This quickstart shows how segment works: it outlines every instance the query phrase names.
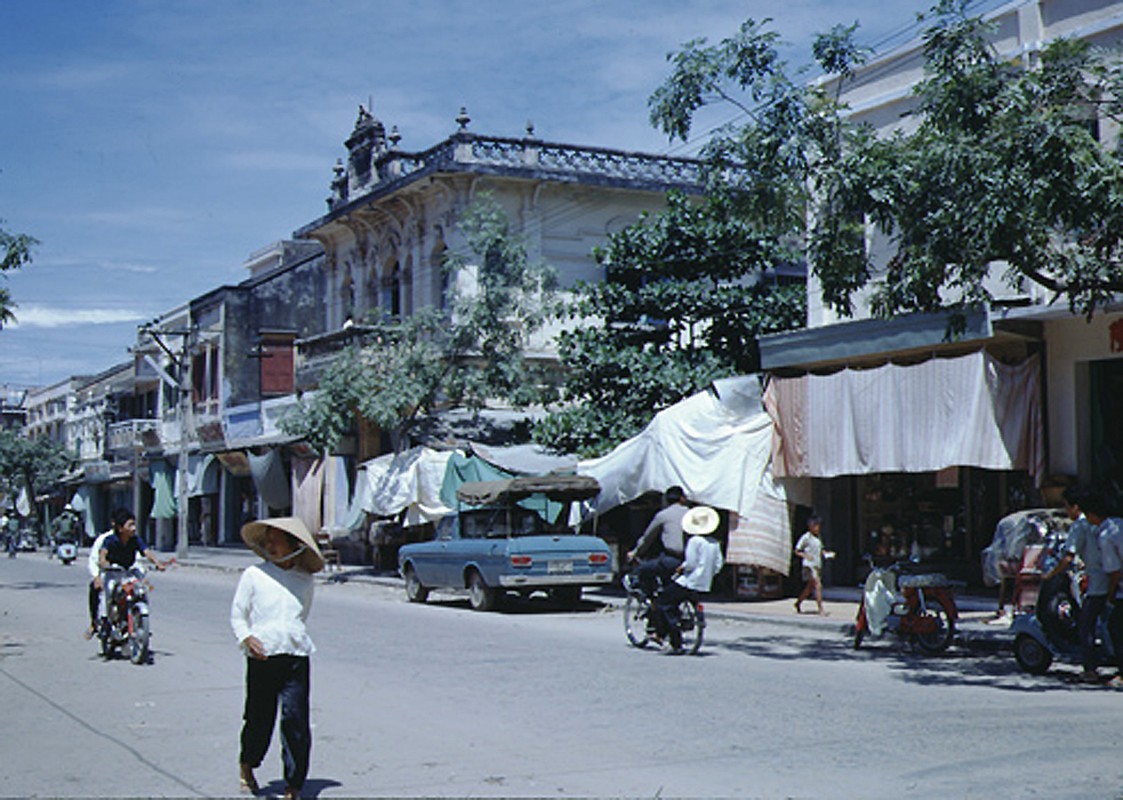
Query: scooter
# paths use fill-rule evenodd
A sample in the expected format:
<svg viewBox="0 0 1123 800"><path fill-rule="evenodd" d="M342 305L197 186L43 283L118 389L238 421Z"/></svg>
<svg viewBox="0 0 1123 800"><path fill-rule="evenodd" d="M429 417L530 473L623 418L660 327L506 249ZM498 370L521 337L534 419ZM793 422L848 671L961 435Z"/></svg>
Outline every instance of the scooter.
<svg viewBox="0 0 1123 800"><path fill-rule="evenodd" d="M867 556L871 570L864 585L855 625L853 648L858 649L867 635L880 636L889 631L908 638L929 654L939 654L949 646L954 636L958 611L954 596L953 583L942 574L915 572L918 568L910 562L899 562L883 567L875 567L871 558Z"/></svg>
<svg viewBox="0 0 1123 800"><path fill-rule="evenodd" d="M1041 675L1048 671L1055 658L1079 665L1081 658L1081 650L1077 629L1081 596L1087 588L1087 579L1081 572L1071 573L1069 585L1049 595L1045 603L1039 603L1032 612L1016 614L1009 629L1014 636L1014 657L1021 669L1032 674ZM1095 642L1096 658L1099 663L1114 663L1114 648L1106 623L1105 616L1101 615L1096 621Z"/></svg>
<svg viewBox="0 0 1123 800"><path fill-rule="evenodd" d="M77 556L77 546L75 542L68 540L57 542L54 551L63 565L68 565L74 562Z"/></svg>

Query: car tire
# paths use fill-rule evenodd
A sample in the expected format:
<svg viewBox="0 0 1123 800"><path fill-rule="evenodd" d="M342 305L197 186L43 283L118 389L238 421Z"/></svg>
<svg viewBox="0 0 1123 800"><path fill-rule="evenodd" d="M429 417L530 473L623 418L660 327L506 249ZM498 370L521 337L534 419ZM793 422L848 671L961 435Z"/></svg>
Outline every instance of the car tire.
<svg viewBox="0 0 1123 800"><path fill-rule="evenodd" d="M420 582L412 565L407 565L404 572L404 580L407 599L412 603L422 603L426 602L430 590Z"/></svg>
<svg viewBox="0 0 1123 800"><path fill-rule="evenodd" d="M467 581L469 596L469 602L472 609L478 611L491 611L497 604L497 594L496 590L488 586L479 572L473 569L469 573Z"/></svg>

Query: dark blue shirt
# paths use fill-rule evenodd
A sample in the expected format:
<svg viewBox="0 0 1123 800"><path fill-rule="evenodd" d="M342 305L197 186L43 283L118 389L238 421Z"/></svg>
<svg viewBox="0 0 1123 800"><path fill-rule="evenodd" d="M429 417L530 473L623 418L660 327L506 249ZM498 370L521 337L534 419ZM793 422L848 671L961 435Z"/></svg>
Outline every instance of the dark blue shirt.
<svg viewBox="0 0 1123 800"><path fill-rule="evenodd" d="M107 560L112 564L127 568L132 566L136 558L137 554L141 554L148 550L148 546L139 535L134 534L127 542L123 542L117 533L109 535L103 542L101 549L107 553Z"/></svg>

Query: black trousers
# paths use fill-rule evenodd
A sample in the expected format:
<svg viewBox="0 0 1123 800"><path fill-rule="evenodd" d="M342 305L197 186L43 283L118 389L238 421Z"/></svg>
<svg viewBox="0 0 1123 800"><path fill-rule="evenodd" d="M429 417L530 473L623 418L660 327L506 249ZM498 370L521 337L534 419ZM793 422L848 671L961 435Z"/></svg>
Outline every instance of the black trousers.
<svg viewBox="0 0 1123 800"><path fill-rule="evenodd" d="M276 655L264 660L247 658L246 683L246 696L239 762L257 768L261 763L269 747L279 704L281 712L280 733L285 784L294 789L302 788L307 777L311 747L311 734L309 713L310 661L306 656Z"/></svg>
<svg viewBox="0 0 1123 800"><path fill-rule="evenodd" d="M96 629L98 620L100 594L100 590L96 588L94 581L92 579L89 584L88 593L88 608L91 628Z"/></svg>
<svg viewBox="0 0 1123 800"><path fill-rule="evenodd" d="M1114 598L1114 604L1106 626L1111 638L1114 651L1115 662L1119 670L1119 674L1123 676L1123 596Z"/></svg>
<svg viewBox="0 0 1123 800"><path fill-rule="evenodd" d="M1097 665L1095 642L1095 629L1097 621L1104 610L1107 598L1104 594L1099 596L1086 596L1079 612L1078 621L1078 635L1081 652L1081 660L1083 669L1088 672L1094 672Z"/></svg>

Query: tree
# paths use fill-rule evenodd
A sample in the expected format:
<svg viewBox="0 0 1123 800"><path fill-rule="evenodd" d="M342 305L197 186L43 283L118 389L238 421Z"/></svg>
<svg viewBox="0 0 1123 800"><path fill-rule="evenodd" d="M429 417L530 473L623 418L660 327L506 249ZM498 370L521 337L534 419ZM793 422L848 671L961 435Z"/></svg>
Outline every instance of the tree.
<svg viewBox="0 0 1123 800"><path fill-rule="evenodd" d="M7 273L18 269L31 261L31 252L34 246L38 244L37 240L25 234L11 233L3 227L3 220L0 218L0 251L3 255L0 265L0 273ZM13 311L16 306L7 287L0 287L0 330L6 324L15 320Z"/></svg>
<svg viewBox="0 0 1123 800"><path fill-rule="evenodd" d="M705 150L720 169L711 170L716 190L732 192L749 219L788 217L822 289L824 302L845 317L853 314L855 294L869 290L871 312L879 316L962 307L992 300L988 281L998 267L1006 284L1019 290L1032 281L1067 299L1070 308L1088 315L1123 288L1123 190L1119 147L1110 150L1097 140L1097 117L1119 121L1123 109L1123 69L1118 51L1097 51L1080 41L1058 40L1046 45L1035 64L1007 60L991 44L991 25L966 13L967 0L940 0L925 17L931 24L924 34L925 78L917 88L919 119L913 131L879 138L871 128L850 122L838 94L866 54L852 43L855 27L839 27L816 39L812 52L829 80L800 86L787 78L773 48L776 36L750 20L737 33L714 48L697 39L672 56L673 73L652 98L652 120L671 136L685 139L698 112L709 105L731 105L742 113L737 122L719 130ZM890 238L894 251L887 266L871 262L866 241L869 224ZM729 163L744 166L731 174Z"/></svg>
<svg viewBox="0 0 1123 800"><path fill-rule="evenodd" d="M15 430L0 430L0 492L15 498L25 487L31 498L61 481L73 461L63 446L46 437L29 439Z"/></svg>
<svg viewBox="0 0 1123 800"><path fill-rule="evenodd" d="M529 260L523 239L512 230L504 210L490 195L482 195L470 205L458 223L466 248L450 253L442 266L449 278L448 310L425 308L405 318L378 317L361 326L360 342L342 351L325 370L314 398L301 403L296 412L281 423L288 432L302 436L323 452L333 449L359 418L376 423L399 443L421 422L441 408L463 406L476 411L495 398L520 408L537 401L549 388L542 371L525 356L527 343L553 311L554 273L547 265Z"/></svg>
<svg viewBox="0 0 1123 800"><path fill-rule="evenodd" d="M656 412L709 385L716 378L758 369L757 335L800 326L805 316L804 287L756 283L751 279L788 261L793 254L777 237L766 235L735 213L734 207L721 195L699 205L680 193L671 193L665 212L645 216L636 224L610 237L608 245L594 254L605 270L605 281L580 285L566 313L577 325L559 335L559 351L564 368L563 395L567 404L534 427L534 439L555 449L597 455L641 430Z"/></svg>
<svg viewBox="0 0 1123 800"><path fill-rule="evenodd" d="M895 250L882 277L856 249L849 261L824 263L820 271L826 296L838 310L848 311L854 289L872 283L871 309L881 316L990 302L993 298L986 279L999 269L1004 283L1020 292L1031 281L1066 299L1071 310L1089 315L1123 288L1123 177L1119 148L1109 149L1097 140L1098 117L1119 121L1123 105L1123 63L1118 52L1095 51L1085 41L1061 39L1046 44L1035 66L1007 59L991 44L992 26L966 15L963 0L944 0L932 10L936 22L924 35L926 79L917 88L921 117L915 131L879 141L870 136L848 153L841 167L854 177L845 187L852 206L894 239Z"/></svg>

